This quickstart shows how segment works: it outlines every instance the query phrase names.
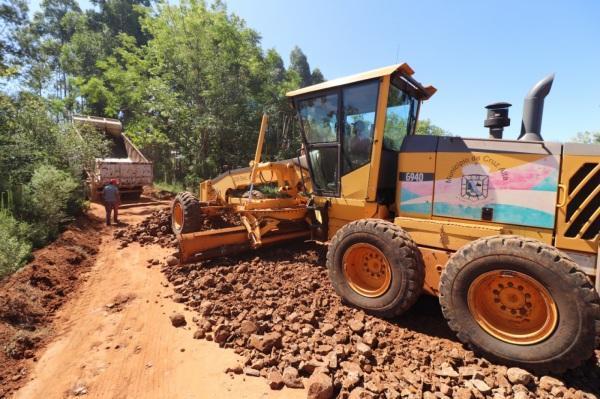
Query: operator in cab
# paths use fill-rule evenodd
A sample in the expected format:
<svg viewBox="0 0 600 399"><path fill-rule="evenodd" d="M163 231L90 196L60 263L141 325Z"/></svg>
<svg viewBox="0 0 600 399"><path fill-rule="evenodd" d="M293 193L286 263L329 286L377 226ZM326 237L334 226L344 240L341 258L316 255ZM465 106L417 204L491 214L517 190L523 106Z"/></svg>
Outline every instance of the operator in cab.
<svg viewBox="0 0 600 399"><path fill-rule="evenodd" d="M114 223L118 225L118 208L120 204L120 193L118 187L118 183L116 179L111 179L109 183L103 188L102 195L103 200L106 212L106 225L109 226L111 225L111 213L115 212L114 213Z"/></svg>

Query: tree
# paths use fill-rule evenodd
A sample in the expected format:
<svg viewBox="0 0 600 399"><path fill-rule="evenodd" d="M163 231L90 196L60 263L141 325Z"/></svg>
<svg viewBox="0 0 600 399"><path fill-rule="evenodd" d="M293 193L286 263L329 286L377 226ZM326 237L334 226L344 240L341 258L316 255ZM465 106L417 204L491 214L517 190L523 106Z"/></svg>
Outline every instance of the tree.
<svg viewBox="0 0 600 399"><path fill-rule="evenodd" d="M300 78L300 87L308 86L312 84L312 78L309 64L306 56L301 49L296 45L290 54L290 64L289 69L296 72Z"/></svg>
<svg viewBox="0 0 600 399"><path fill-rule="evenodd" d="M125 34L119 35L120 45L113 53L96 64L102 74L88 78L79 78L78 86L88 108L108 116L115 116L120 110L125 113L126 130L133 138L155 161L156 175L185 180L190 184L221 172L224 166L235 167L246 166L255 148L261 113L266 112L271 116L268 145L273 154L289 153L296 143L291 138L291 110L285 98L285 93L298 87L299 79L295 72L285 70L282 59L275 50L261 51L258 33L246 27L244 22L235 15L228 14L223 4L216 3L209 7L201 1L185 1L177 6L163 3L158 6L156 14L146 15L142 20L142 28L151 38L144 47L139 47L135 38ZM172 156L178 157L177 168L172 161Z"/></svg>
<svg viewBox="0 0 600 399"><path fill-rule="evenodd" d="M418 121L415 134L420 135L448 136L452 134L448 131L435 125L428 119Z"/></svg>
<svg viewBox="0 0 600 399"><path fill-rule="evenodd" d="M116 39L120 34L124 33L134 38L138 46L144 45L150 37L147 33L143 31L140 20L145 16L152 4L152 0L92 0L92 3L99 7L99 12L91 11L89 15L90 20L97 26L96 31L102 31L105 26L108 30L109 36Z"/></svg>
<svg viewBox="0 0 600 399"><path fill-rule="evenodd" d="M325 81L325 79L322 73L319 68L316 68L312 71L311 76L311 84L316 84L321 83Z"/></svg>
<svg viewBox="0 0 600 399"><path fill-rule="evenodd" d="M75 26L73 22L77 20L72 14L81 14L81 10L75 0L43 0L41 4L41 10L35 13L32 22L18 33L18 41L27 67L23 72L24 83L40 95L44 94L50 97L63 98L67 96L69 89L66 70L61 61L62 48L68 43L75 31Z"/></svg>
<svg viewBox="0 0 600 399"><path fill-rule="evenodd" d="M27 3L23 0L0 0L0 79L9 77L17 73L19 61L16 57L19 55L19 49L17 45L15 36L17 30L23 26L27 20Z"/></svg>
<svg viewBox="0 0 600 399"><path fill-rule="evenodd" d="M600 131L593 132L589 131L585 131L583 132L578 132L576 136L572 139L572 141L580 143L591 144L600 144Z"/></svg>

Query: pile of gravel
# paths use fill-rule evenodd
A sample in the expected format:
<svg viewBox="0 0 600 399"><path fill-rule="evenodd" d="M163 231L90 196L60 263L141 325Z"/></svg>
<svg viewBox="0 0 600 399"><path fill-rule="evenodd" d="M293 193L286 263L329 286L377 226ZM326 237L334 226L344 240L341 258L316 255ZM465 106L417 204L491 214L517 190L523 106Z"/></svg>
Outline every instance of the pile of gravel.
<svg viewBox="0 0 600 399"><path fill-rule="evenodd" d="M131 242L138 242L141 246L153 244L157 244L163 247L173 248L177 247L177 240L171 228L171 222L170 209L155 210L145 219L136 225L127 226L126 228L116 230L112 236L121 241L121 248L128 246Z"/></svg>
<svg viewBox="0 0 600 399"><path fill-rule="evenodd" d="M520 399L542 397L595 398L594 393L600 392L600 369L595 358L583 366L560 377L535 376L524 370L492 364L463 347L446 326L436 299L424 296L407 314L394 322L376 318L342 304L330 284L324 265L324 247L305 244L292 244L282 248L266 248L254 253L193 264L164 266L163 271L175 288L174 300L197 312L193 322L194 338L217 342L221 347L232 348L245 359L242 365L232 365L228 372L264 377L272 389L307 387L309 398L349 397L354 398L382 397L387 398L516 398Z"/></svg>

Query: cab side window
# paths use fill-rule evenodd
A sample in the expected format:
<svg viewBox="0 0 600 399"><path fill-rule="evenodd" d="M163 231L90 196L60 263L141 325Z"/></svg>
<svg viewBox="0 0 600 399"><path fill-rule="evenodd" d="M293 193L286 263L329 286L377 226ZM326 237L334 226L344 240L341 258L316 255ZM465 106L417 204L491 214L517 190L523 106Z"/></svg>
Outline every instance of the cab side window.
<svg viewBox="0 0 600 399"><path fill-rule="evenodd" d="M339 94L335 92L299 101L297 106L308 146L307 151L311 166L313 175L315 191L322 195L338 195L339 187L339 142L338 135L339 125L338 120Z"/></svg>

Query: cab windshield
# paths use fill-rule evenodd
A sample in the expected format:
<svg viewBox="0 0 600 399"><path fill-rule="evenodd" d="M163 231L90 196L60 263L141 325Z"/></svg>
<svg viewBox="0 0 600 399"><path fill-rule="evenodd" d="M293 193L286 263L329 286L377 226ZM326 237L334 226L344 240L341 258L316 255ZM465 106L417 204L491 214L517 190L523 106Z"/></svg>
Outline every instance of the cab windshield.
<svg viewBox="0 0 600 399"><path fill-rule="evenodd" d="M333 89L328 92L305 99L298 100L296 104L299 114L306 141L308 156L313 176L315 191L320 194L339 196L340 177L348 174L369 163L371 159L378 94L380 84L379 80L373 79L344 87Z"/></svg>

